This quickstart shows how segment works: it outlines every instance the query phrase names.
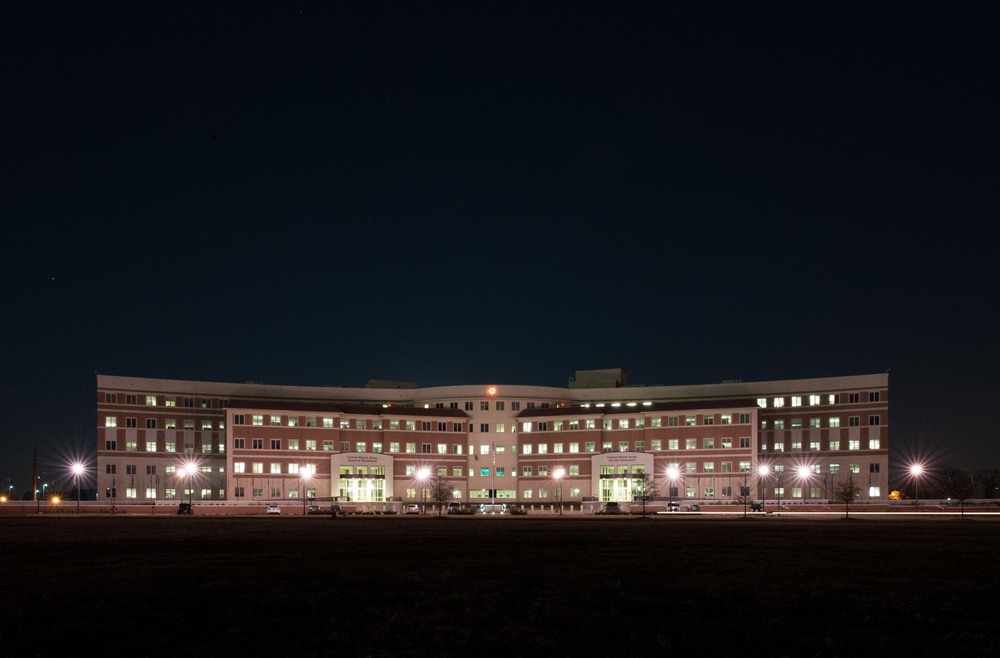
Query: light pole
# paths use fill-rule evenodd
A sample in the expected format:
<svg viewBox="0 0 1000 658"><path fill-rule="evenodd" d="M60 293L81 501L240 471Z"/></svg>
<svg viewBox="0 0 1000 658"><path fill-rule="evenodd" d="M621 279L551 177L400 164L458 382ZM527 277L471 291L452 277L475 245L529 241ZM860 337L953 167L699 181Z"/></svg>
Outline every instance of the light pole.
<svg viewBox="0 0 1000 658"><path fill-rule="evenodd" d="M195 472L195 466L188 464L190 465L183 466L178 470L178 474L182 479L183 483L187 486L189 495L189 506L192 510L193 514L193 488L191 485L190 481ZM183 501L183 490L181 499Z"/></svg>
<svg viewBox="0 0 1000 658"><path fill-rule="evenodd" d="M422 515L426 513L426 482L430 474L430 468L424 467L417 470L417 478L421 485L423 506L421 511Z"/></svg>
<svg viewBox="0 0 1000 658"><path fill-rule="evenodd" d="M670 499L668 511L674 511L674 506L675 491L677 488L676 483L681 474L680 469L676 466L669 466L666 471L668 480L669 495Z"/></svg>
<svg viewBox="0 0 1000 658"><path fill-rule="evenodd" d="M919 494L918 485L923 472L923 466L920 464L913 464L910 468L910 474L914 481L915 503L915 511L919 511Z"/></svg>
<svg viewBox="0 0 1000 658"><path fill-rule="evenodd" d="M303 515L306 515L307 485L307 480L311 479L312 474L310 469L307 465L303 465L301 472L302 498Z"/></svg>
<svg viewBox="0 0 1000 658"><path fill-rule="evenodd" d="M566 471L561 467L555 469L553 475L556 481L557 487L557 498L559 505L559 514L563 515L562 494L562 485L561 481Z"/></svg>
<svg viewBox="0 0 1000 658"><path fill-rule="evenodd" d="M761 495L762 502L761 503L761 512L765 512L765 502L766 498L764 490L760 483L767 477L770 469L765 463L758 466L758 488Z"/></svg>
<svg viewBox="0 0 1000 658"><path fill-rule="evenodd" d="M805 503L806 496L805 494L808 488L810 482L810 478L811 472L808 466L800 466L797 468L797 472L800 482L804 483L803 490L803 503Z"/></svg>
<svg viewBox="0 0 1000 658"><path fill-rule="evenodd" d="M775 484L776 506L779 513L781 509L780 505L781 485L780 487L781 479L781 470L780 472L776 466L775 468Z"/></svg>
<svg viewBox="0 0 1000 658"><path fill-rule="evenodd" d="M71 469L75 476L77 492L77 514L80 515L80 499L81 495L80 482L80 478L84 471L84 466L78 462L72 465Z"/></svg>

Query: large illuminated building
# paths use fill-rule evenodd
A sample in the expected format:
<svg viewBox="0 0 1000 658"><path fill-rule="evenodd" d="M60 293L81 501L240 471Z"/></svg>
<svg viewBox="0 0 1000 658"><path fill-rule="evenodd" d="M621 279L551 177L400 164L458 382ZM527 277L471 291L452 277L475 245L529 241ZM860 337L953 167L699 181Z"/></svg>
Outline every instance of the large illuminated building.
<svg viewBox="0 0 1000 658"><path fill-rule="evenodd" d="M694 502L730 501L747 485L755 498L793 503L828 500L836 484L849 478L860 488L862 501L885 501L888 493L888 374L877 374L813 379L678 386L630 386L622 370L579 371L567 387L487 384L419 388L413 383L373 381L363 388L285 386L97 376L98 482L100 497L138 504L186 499L254 504L273 501L338 500L377 510L408 502L423 502L433 481L443 477L458 502L548 505L560 502L582 509L599 502L634 500L648 473L660 496Z"/></svg>

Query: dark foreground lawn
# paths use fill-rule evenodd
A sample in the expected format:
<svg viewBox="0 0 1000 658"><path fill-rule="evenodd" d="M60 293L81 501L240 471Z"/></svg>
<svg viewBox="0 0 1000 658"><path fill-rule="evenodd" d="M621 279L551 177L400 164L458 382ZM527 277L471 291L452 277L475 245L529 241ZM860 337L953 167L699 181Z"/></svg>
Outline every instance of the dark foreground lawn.
<svg viewBox="0 0 1000 658"><path fill-rule="evenodd" d="M788 518L720 519L706 516L678 518L432 518L224 517L0 517L3 595L0 610L0 656L494 656L597 656L994 656L1000 654L1000 520L800 520Z"/></svg>

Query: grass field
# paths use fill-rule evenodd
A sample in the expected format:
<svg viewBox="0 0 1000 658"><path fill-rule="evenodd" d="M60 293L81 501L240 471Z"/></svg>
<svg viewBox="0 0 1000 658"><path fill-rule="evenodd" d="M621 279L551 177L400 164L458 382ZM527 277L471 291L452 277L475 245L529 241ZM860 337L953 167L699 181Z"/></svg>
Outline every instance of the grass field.
<svg viewBox="0 0 1000 658"><path fill-rule="evenodd" d="M604 655L926 656L996 656L1000 650L1000 519L918 520L671 517L573 518L390 517L386 518L272 517L70 517L0 517L4 596L0 616L0 656L314 656Z"/></svg>

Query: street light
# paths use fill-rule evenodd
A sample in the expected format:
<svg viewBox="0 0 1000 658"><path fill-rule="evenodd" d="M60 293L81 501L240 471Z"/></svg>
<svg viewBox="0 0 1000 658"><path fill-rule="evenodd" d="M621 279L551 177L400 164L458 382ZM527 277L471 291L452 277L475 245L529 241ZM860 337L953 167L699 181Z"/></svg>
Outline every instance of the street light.
<svg viewBox="0 0 1000 658"><path fill-rule="evenodd" d="M679 468L675 466L669 466L666 471L669 482L670 503L674 503L674 492L676 488L675 483L680 474Z"/></svg>
<svg viewBox="0 0 1000 658"><path fill-rule="evenodd" d="M181 467L178 471L178 475L184 482L188 488L189 498L189 507L191 507L193 513L193 488L190 481L196 470L194 465L189 464ZM181 499L183 499L183 490Z"/></svg>
<svg viewBox="0 0 1000 658"><path fill-rule="evenodd" d="M302 487L302 496L303 514L306 515L306 502L307 496L306 481L312 478L312 472L309 466L303 464L300 476Z"/></svg>
<svg viewBox="0 0 1000 658"><path fill-rule="evenodd" d="M563 514L562 495L562 489L561 478L565 475L565 471L561 466L555 470L553 475L556 481L557 485L557 499L559 503L559 510L561 516Z"/></svg>
<svg viewBox="0 0 1000 658"><path fill-rule="evenodd" d="M781 509L780 505L781 485L781 477L782 471L778 471L778 467L775 467L775 484L776 506L779 513ZM783 465L781 468L783 469Z"/></svg>
<svg viewBox="0 0 1000 658"><path fill-rule="evenodd" d="M422 514L426 514L426 482L430 475L430 468L424 467L417 470L417 477L421 485L423 505Z"/></svg>
<svg viewBox="0 0 1000 658"><path fill-rule="evenodd" d="M765 512L765 504L766 498L764 490L760 483L765 478L766 478L770 471L769 466L765 464L760 464L758 470L758 488L761 494L761 512Z"/></svg>
<svg viewBox="0 0 1000 658"><path fill-rule="evenodd" d="M919 507L919 495L918 484L924 470L922 464L913 464L910 468L910 474L914 481L915 501L915 511L918 511Z"/></svg>
<svg viewBox="0 0 1000 658"><path fill-rule="evenodd" d="M804 482L803 503L807 497L805 494L808 488L810 481L811 471L809 467L804 465L802 465L796 468L800 481Z"/></svg>
<svg viewBox="0 0 1000 658"><path fill-rule="evenodd" d="M84 465L78 462L72 465L71 469L75 476L77 492L77 514L80 515L80 499L81 495L80 484L80 478L84 471Z"/></svg>

